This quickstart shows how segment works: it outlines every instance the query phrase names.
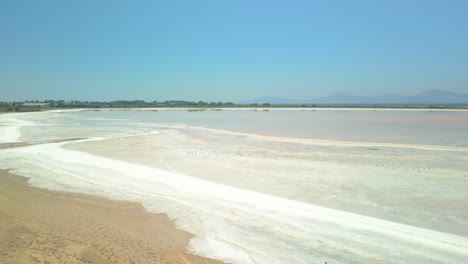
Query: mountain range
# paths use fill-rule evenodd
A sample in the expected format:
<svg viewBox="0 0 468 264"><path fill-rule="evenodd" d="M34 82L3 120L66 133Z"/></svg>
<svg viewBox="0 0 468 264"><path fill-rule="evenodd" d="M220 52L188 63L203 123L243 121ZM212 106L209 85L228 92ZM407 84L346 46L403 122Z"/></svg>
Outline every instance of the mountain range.
<svg viewBox="0 0 468 264"><path fill-rule="evenodd" d="M337 93L329 96L304 100L296 100L287 98L273 97L267 96L239 102L241 104L262 104L267 103L275 105L309 104L346 104L353 105L360 104L364 105L375 104L387 104L394 105L398 104L409 105L468 105L468 93L462 93L464 94L432 89L434 90L427 90L414 95L405 96L394 94L387 94L376 96L359 96L344 92Z"/></svg>

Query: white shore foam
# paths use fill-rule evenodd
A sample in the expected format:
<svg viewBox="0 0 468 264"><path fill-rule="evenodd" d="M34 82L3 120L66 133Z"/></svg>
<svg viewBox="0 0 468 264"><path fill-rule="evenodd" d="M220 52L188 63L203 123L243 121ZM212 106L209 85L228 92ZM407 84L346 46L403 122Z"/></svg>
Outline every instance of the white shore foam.
<svg viewBox="0 0 468 264"><path fill-rule="evenodd" d="M50 189L72 191L95 194L117 199L122 199L140 202L150 211L167 213L183 229L195 234L189 249L194 253L234 263L324 263L325 261L343 263L381 262L398 263L465 263L468 258L468 238L331 209L214 183L176 173L120 161L62 148L63 143L54 143L0 151L0 168L8 168L21 175L30 177L33 185Z"/></svg>
<svg viewBox="0 0 468 264"><path fill-rule="evenodd" d="M21 134L19 133L20 126L0 126L0 143L5 143L18 142L19 139Z"/></svg>
<svg viewBox="0 0 468 264"><path fill-rule="evenodd" d="M155 125L155 127L161 127L179 129L187 129L196 130L228 135L248 137L254 139L266 141L282 142L287 143L295 143L309 145L329 146L352 147L376 147L399 148L403 148L427 150L452 151L468 152L468 147L450 146L431 145L419 144L404 144L381 142L366 142L350 141L330 140L320 139L298 138L285 137L261 135L257 134L217 129L199 126L181 125Z"/></svg>
<svg viewBox="0 0 468 264"><path fill-rule="evenodd" d="M35 186L58 190L87 193L118 199L134 201L143 204L149 211L166 213L183 229L195 235L188 248L193 253L234 263L365 263L371 262L394 263L466 263L468 258L468 238L455 235L327 208L279 197L276 193L263 194L254 189L248 190L238 187L232 187L184 175L161 155L155 154L165 170L94 155L79 151L62 148L65 143L51 143L20 148L0 150L0 168L11 169L17 174L30 177L30 182ZM118 133L108 134L110 130L96 131L103 127L85 126L75 136L94 137L87 141L124 137L140 138L158 134L155 128L168 127L193 131L214 133L258 140L264 144L275 142L295 143L323 146L379 146L393 148L406 148L457 151L454 155L464 156L467 147L438 146L388 143L349 142L266 136L193 126L177 125L173 126L131 122L131 127L138 123L138 128L126 130L119 123ZM48 125L40 120L35 123L21 120L14 115L2 115L0 119L0 139L10 142L21 140L35 140L40 133L51 133L48 129L28 135L28 129L23 130L23 136L19 133L22 126ZM60 138L70 138L70 131L81 125L78 118L75 125L64 127ZM48 113L40 113L24 120L47 119L52 115Z"/></svg>
<svg viewBox="0 0 468 264"><path fill-rule="evenodd" d="M21 136L20 129L24 126L33 125L33 122L24 121L17 118L18 117L25 114L23 113L15 113L11 114L4 114L0 115L0 143L6 143L19 142Z"/></svg>

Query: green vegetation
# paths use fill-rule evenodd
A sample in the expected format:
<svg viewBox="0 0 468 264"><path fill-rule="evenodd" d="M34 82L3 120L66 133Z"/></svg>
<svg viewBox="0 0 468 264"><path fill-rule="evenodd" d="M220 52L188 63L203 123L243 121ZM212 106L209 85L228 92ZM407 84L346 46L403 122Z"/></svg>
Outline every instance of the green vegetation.
<svg viewBox="0 0 468 264"><path fill-rule="evenodd" d="M217 108L229 108L233 107L240 108L282 108L287 107L310 108L310 107L317 108L393 108L422 109L468 109L468 106L420 105L334 105L330 104L324 105L309 104L293 105L272 105L268 103L258 104L257 103L245 105L241 105L230 102L208 102L200 101L196 102L179 100L164 101L160 102L156 101L148 102L141 100L122 100L106 102L92 101L81 101L73 100L69 101L61 100L30 101L28 100L20 102L0 102L0 112L24 112L41 111L57 109L88 109L111 108L189 108L193 110L202 110L208 108L216 109Z"/></svg>
<svg viewBox="0 0 468 264"><path fill-rule="evenodd" d="M0 112L22 112L39 111L55 109L91 108L160 108L175 107L204 108L235 107L236 105L231 102L208 102L200 101L196 102L179 100L175 100L159 102L158 101L148 102L141 100L122 100L106 102L92 101L79 101L73 100L69 101L61 100L46 100L42 101L7 102L0 102Z"/></svg>

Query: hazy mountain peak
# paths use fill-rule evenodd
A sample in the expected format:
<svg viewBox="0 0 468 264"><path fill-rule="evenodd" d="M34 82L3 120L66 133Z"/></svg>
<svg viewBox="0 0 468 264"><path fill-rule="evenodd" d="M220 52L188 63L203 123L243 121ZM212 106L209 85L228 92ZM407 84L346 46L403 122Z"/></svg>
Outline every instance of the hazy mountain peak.
<svg viewBox="0 0 468 264"><path fill-rule="evenodd" d="M272 104L295 104L299 101L287 98L276 97L272 96L261 96L263 97L259 97L244 101L240 102L240 104L256 104L254 103L261 104L267 103Z"/></svg>
<svg viewBox="0 0 468 264"><path fill-rule="evenodd" d="M348 92L342 91L343 92L339 92L332 95L333 96L338 96L342 97L347 96L353 96L352 94Z"/></svg>
<svg viewBox="0 0 468 264"><path fill-rule="evenodd" d="M460 94L452 92L435 89L429 89L415 95L405 96L394 94L387 94L376 96L360 96L354 95L348 92L340 92L324 97L307 100L295 100L287 98L273 97L269 96L261 97L243 102L241 104L261 103L280 104L430 104L464 104L468 105L468 94Z"/></svg>
<svg viewBox="0 0 468 264"><path fill-rule="evenodd" d="M420 96L425 95L425 96L430 95L456 95L456 93L452 92L446 91L435 89L429 89L424 91L419 94Z"/></svg>

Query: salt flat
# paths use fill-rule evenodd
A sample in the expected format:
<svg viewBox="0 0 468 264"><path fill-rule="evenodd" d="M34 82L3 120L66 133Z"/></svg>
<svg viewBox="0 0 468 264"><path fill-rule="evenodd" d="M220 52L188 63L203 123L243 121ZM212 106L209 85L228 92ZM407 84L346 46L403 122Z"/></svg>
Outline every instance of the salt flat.
<svg viewBox="0 0 468 264"><path fill-rule="evenodd" d="M386 263L465 263L468 256L468 178L468 152L464 143L467 139L458 120L466 118L466 113L433 114L424 112L407 116L403 113L389 114L370 113L345 115L368 127L368 134L361 134L362 126L354 136L352 126L345 133L351 140L343 140L343 136L323 137L341 121L335 113L328 115L330 124L317 122L305 127L326 126L318 129L318 138L301 138L294 134L285 137L287 123L274 124L277 116L246 111L225 116L229 121L250 120L255 115L263 127L247 122L247 129L239 124L221 123L218 128L216 121L225 113L203 113L176 112L162 116L160 120L149 119L161 112L145 112L145 118L135 118L140 113L129 111L128 115L114 112L35 113L22 119L37 125L22 127L20 140L88 137L78 141L43 144L0 151L0 167L12 169L16 173L30 177L32 185L52 189L101 195L115 199L129 200L141 203L151 212L166 212L179 227L195 235L188 250L193 253L235 263L318 263L328 261L347 263L381 262ZM380 134L371 127L386 118L386 127L395 130ZM405 121L421 118L426 122L415 126ZM303 122L325 118L303 115ZM441 122L447 127L436 131ZM292 119L296 112L288 111ZM292 126L295 130L300 122Z"/></svg>

